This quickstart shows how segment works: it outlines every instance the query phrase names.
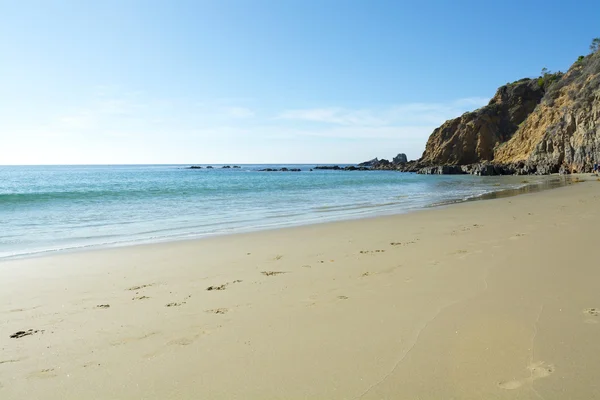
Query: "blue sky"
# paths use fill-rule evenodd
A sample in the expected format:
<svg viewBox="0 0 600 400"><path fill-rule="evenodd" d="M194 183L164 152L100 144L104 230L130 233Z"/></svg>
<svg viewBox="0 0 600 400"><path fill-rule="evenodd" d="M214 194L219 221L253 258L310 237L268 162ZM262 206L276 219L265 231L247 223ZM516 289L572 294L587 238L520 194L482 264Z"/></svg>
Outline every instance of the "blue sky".
<svg viewBox="0 0 600 400"><path fill-rule="evenodd" d="M142 1L54 1L0 0L0 164L163 163L205 163L318 162L349 163L406 152L411 159L419 157L430 132L443 121L485 104L499 85L525 77L538 75L542 67L565 71L580 54L587 54L591 39L600 35L597 1L580 0L576 3L531 0L479 1L286 0Z"/></svg>

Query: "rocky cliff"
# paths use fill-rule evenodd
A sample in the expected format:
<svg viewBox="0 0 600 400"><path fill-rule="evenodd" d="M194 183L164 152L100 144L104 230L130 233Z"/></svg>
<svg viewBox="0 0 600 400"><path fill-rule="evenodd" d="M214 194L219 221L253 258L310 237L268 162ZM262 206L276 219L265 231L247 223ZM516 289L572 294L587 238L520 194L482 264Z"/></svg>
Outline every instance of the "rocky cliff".
<svg viewBox="0 0 600 400"><path fill-rule="evenodd" d="M475 111L466 113L459 117L448 121L434 131L428 139L421 163L428 165L461 165L494 160L494 148L510 139L517 130L519 125L523 122L542 100L545 92L544 86L538 84L537 80L531 79L525 79L501 87L487 105Z"/></svg>
<svg viewBox="0 0 600 400"><path fill-rule="evenodd" d="M418 170L424 173L464 173L493 174L532 173L543 174L559 172L582 172L591 170L594 163L600 161L600 51L581 58L566 73L546 74L537 79L524 79L501 87L487 105L475 111L466 113L460 117L446 122L431 134L421 160L406 164L405 170Z"/></svg>
<svg viewBox="0 0 600 400"><path fill-rule="evenodd" d="M586 172L591 170L594 163L600 161L600 51L577 61L561 79L550 87L541 102L507 143L500 145L496 150L494 159L495 163L514 164L523 164L533 172L542 174L560 172Z"/></svg>

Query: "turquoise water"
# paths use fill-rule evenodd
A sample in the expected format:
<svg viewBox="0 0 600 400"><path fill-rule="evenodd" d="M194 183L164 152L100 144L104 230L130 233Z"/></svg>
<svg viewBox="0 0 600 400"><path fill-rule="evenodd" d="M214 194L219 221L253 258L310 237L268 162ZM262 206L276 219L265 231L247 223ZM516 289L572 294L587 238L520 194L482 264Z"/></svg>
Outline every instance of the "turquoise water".
<svg viewBox="0 0 600 400"><path fill-rule="evenodd" d="M498 177L446 176L426 176L388 171L308 171L315 165L294 165L287 168L302 168L303 172L257 172L262 168L280 168L284 165L245 165L238 169L212 169L192 170L173 165L152 166L40 166L0 167L0 258L25 256L70 249L98 246L108 246L189 238L278 227L405 212L444 202L469 199L504 188L516 188L524 184L519 180Z"/></svg>

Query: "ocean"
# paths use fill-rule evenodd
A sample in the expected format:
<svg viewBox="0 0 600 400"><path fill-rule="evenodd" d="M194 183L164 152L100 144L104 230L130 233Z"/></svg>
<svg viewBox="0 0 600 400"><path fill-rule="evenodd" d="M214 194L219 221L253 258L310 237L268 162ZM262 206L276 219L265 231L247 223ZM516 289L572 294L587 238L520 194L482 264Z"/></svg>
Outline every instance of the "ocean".
<svg viewBox="0 0 600 400"><path fill-rule="evenodd" d="M352 171L310 170L314 165L243 165L239 168L189 169L182 165L64 166L0 166L0 259L30 256L80 248L105 247L193 238L215 235L390 214L404 213L436 205L479 198L503 190L547 185L545 177L480 177L462 175L427 176L391 171ZM302 172L258 172L259 168L300 168Z"/></svg>

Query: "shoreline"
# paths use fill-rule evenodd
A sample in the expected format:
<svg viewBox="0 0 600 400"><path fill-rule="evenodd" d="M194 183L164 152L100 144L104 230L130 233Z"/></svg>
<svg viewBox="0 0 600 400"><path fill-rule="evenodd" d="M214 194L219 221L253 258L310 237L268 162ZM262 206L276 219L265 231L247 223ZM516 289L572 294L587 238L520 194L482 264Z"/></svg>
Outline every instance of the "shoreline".
<svg viewBox="0 0 600 400"><path fill-rule="evenodd" d="M516 188L502 188L482 194L460 199L450 199L440 202L428 204L416 209L390 210L381 210L380 212L366 215L347 215L335 217L321 222L307 221L288 222L266 226L238 228L231 232L201 233L185 234L167 237L124 240L111 243L91 244L55 249L42 250L0 257L0 264L10 261L82 252L113 249L127 247L140 246L188 241L203 240L216 237L245 234L307 226L385 217L408 214L438 207L444 207L455 204L460 204L466 202L478 201L515 196L558 188L567 185L566 181L587 174L562 176L556 174L542 177L543 181L532 183L523 180L523 186Z"/></svg>
<svg viewBox="0 0 600 400"><path fill-rule="evenodd" d="M0 270L0 337L0 398L11 400L25 397L50 399L111 398L149 398L273 399L290 398L367 399L394 398L527 399L598 398L600 306L596 288L600 275L593 252L600 211L594 206L600 195L600 184L590 177L584 182L528 195L464 203L406 214L176 242L89 251L7 261Z"/></svg>

